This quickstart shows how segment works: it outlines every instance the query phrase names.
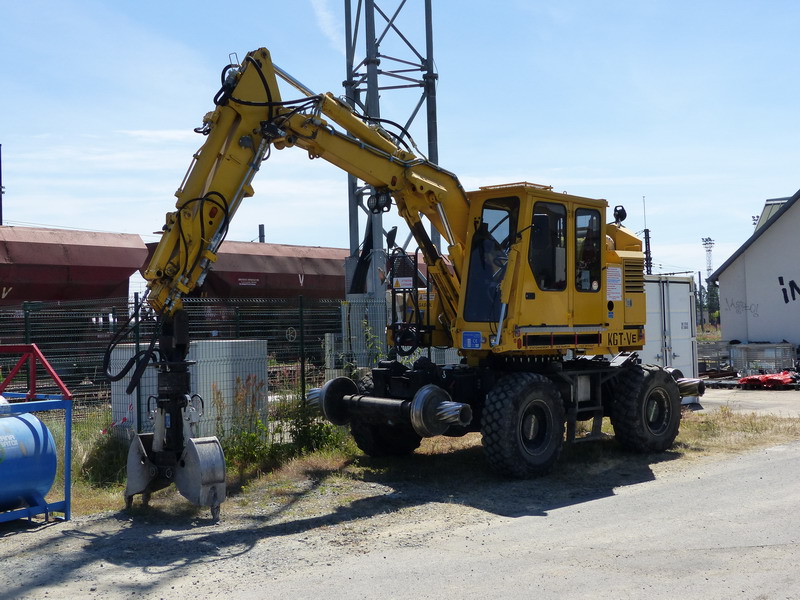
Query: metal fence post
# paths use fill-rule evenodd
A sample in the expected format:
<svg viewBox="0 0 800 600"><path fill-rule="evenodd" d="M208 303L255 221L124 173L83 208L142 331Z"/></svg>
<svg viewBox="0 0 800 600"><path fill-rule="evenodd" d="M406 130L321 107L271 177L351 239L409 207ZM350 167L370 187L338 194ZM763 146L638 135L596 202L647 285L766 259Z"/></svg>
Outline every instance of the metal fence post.
<svg viewBox="0 0 800 600"><path fill-rule="evenodd" d="M134 292L134 331L135 355L138 356L140 351L141 332L140 331L140 307L139 292ZM136 434L142 434L141 413L141 386L136 386Z"/></svg>
<svg viewBox="0 0 800 600"><path fill-rule="evenodd" d="M24 344L32 344L31 319L31 305L27 302L23 302L24 324ZM26 372L27 389L30 389L32 373L30 367L27 367Z"/></svg>
<svg viewBox="0 0 800 600"><path fill-rule="evenodd" d="M299 315L300 337L300 372L301 394L300 401L303 402L306 396L306 375L305 352L305 338L304 315L304 306L303 295L298 296L299 302Z"/></svg>
<svg viewBox="0 0 800 600"><path fill-rule="evenodd" d="M235 338L238 339L241 337L241 317L240 306L236 304L234 311L234 316Z"/></svg>
<svg viewBox="0 0 800 600"><path fill-rule="evenodd" d="M30 314L31 310L30 306L28 302L23 302L24 326L24 331L23 335L25 344L31 344L31 331Z"/></svg>

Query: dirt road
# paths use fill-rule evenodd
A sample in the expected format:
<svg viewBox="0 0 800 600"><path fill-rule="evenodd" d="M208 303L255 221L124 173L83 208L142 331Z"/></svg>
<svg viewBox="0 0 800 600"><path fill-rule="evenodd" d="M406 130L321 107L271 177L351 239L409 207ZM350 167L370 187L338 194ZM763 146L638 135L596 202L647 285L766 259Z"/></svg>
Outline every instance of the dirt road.
<svg viewBox="0 0 800 600"><path fill-rule="evenodd" d="M684 461L669 453L656 457L637 457L623 466L568 453L564 459L581 467L534 481L503 481L485 470L479 448L464 449L456 456L412 456L410 473L434 459L443 476L434 482L380 475L373 481L354 481L328 473L299 487L244 493L224 504L222 522L213 524L206 512L192 510L181 500L157 499L151 509L118 512L28 529L24 522L0 524L0 599L80 598L326 598L554 598L637 597L658 598L800 598L800 513L799 442L739 456ZM464 461L475 465L473 474L463 475Z"/></svg>

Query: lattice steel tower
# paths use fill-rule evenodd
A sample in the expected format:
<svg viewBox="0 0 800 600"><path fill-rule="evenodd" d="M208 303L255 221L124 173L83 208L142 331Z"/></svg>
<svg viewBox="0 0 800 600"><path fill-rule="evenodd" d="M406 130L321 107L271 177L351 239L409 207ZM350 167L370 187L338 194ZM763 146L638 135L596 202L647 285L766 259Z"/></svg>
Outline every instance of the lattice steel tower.
<svg viewBox="0 0 800 600"><path fill-rule="evenodd" d="M346 101L358 112L369 117L375 125L381 125L380 98L387 92L401 90L419 90L420 94L407 121L399 124L406 133L424 105L427 131L427 158L438 164L437 120L436 113L436 74L434 69L431 12L431 0L402 0L395 2L372 0L345 1L347 78L344 82ZM347 294L366 294L383 298L385 289L380 273L386 268L386 256L382 215L369 213L364 202L374 191L351 175L348 179L349 211L349 244L350 256L347 262ZM360 243L359 211L367 213L367 229L362 249ZM410 40L420 38L418 27L424 23L424 50L418 47ZM403 23L410 23L414 29L406 34L400 30ZM431 238L438 245L440 240L438 232L434 231ZM400 134L408 142L407 133ZM390 10L386 5L395 5Z"/></svg>
<svg viewBox="0 0 800 600"><path fill-rule="evenodd" d="M714 244L714 240L710 238L706 237L701 239L703 245L705 249L706 255L706 278L710 277L713 272L712 251Z"/></svg>

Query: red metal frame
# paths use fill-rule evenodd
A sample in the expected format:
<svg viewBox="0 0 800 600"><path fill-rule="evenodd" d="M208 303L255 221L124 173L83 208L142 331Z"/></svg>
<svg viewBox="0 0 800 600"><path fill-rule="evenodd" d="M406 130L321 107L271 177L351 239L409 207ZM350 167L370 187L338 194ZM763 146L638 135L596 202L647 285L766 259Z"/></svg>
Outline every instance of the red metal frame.
<svg viewBox="0 0 800 600"><path fill-rule="evenodd" d="M8 385L18 373L25 363L29 361L30 387L26 395L26 400L32 400L36 398L36 384L37 360L50 376L61 392L65 400L72 400L72 395L53 368L43 355L35 343L26 345L0 345L0 354L20 354L22 355L16 365L3 380L0 384L0 394L3 393Z"/></svg>

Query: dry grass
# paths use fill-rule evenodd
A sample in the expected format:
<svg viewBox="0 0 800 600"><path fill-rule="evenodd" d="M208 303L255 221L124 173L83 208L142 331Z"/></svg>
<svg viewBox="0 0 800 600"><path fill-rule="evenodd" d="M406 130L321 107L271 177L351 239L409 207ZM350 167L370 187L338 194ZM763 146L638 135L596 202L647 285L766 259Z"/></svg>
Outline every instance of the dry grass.
<svg viewBox="0 0 800 600"><path fill-rule="evenodd" d="M421 447L412 456L401 459L364 457L352 444L341 450L320 451L290 460L271 472L240 486L229 486L230 500L246 510L254 506L297 505L287 516L307 513L322 508L305 502L313 495L316 502L340 506L372 494L362 483L371 482L378 486L400 482L423 486L468 488L474 484L496 485L498 481L485 467L479 433L458 438L439 437L423 440ZM800 419L739 413L725 407L709 412L685 412L680 434L670 454L672 468L680 468L680 461L745 452L752 449L800 440ZM579 482L600 472L605 478L611 472L629 470L634 465L652 465L664 459L662 455L633 455L624 451L610 437L604 441L567 446L551 477L566 482ZM118 485L97 488L77 480L73 485L73 515L121 510L124 486ZM171 487L154 495L152 504L163 507L186 504ZM603 430L610 435L613 431L606 419Z"/></svg>
<svg viewBox="0 0 800 600"><path fill-rule="evenodd" d="M613 440L613 429L608 419L604 420L603 432L608 435L605 440L567 446L551 477L566 481L579 480L588 474L628 470L634 464L642 467L668 460L674 468L680 468L680 460L732 454L793 441L800 440L800 419L761 416L750 413L737 413L726 407L714 411L701 413L688 412L684 414L680 433L671 451L663 454L637 455L624 450ZM411 482L438 486L497 481L484 465L480 434L475 433L459 438L443 437L424 439L421 446L412 456L401 459L364 457L357 452L316 454L294 460L268 476L270 486L291 488L302 482L334 479L338 481Z"/></svg>
<svg viewBox="0 0 800 600"><path fill-rule="evenodd" d="M688 412L684 414L681 427L681 431L676 444L676 450L687 456L706 456L716 454L738 453L759 447L775 445L800 439L800 418L784 418L767 415L758 415L754 413L735 412L728 407L724 406L708 413Z"/></svg>
<svg viewBox="0 0 800 600"><path fill-rule="evenodd" d="M72 514L76 516L118 510L124 506L124 485L118 485L99 487L95 487L78 478L73 480L71 493L72 497Z"/></svg>

